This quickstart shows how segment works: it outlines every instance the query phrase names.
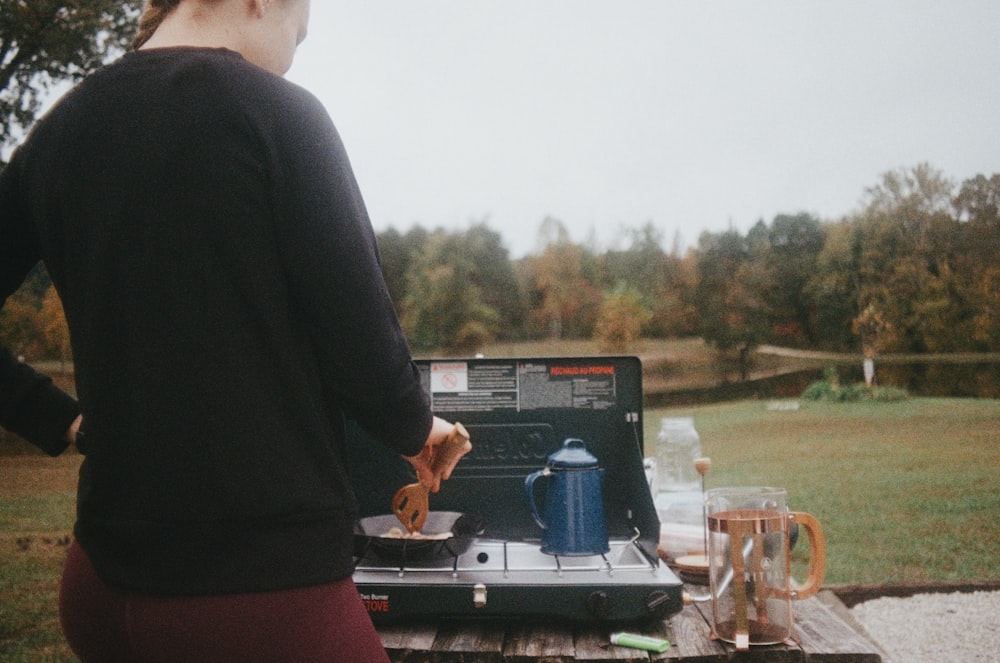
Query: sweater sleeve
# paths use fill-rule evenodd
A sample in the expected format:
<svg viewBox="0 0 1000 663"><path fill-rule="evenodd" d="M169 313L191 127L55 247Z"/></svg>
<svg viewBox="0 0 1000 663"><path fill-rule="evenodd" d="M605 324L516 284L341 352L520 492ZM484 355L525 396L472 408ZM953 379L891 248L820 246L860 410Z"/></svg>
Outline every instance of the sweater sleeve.
<svg viewBox="0 0 1000 663"><path fill-rule="evenodd" d="M342 142L325 110L310 94L305 96L306 113L298 113L296 127L285 132L280 147L280 210L277 234L293 297L307 321L323 371L324 388L348 415L386 444L407 455L417 454L425 442L432 420L428 399L422 388L380 269L374 232Z"/></svg>
<svg viewBox="0 0 1000 663"><path fill-rule="evenodd" d="M19 435L51 456L57 456L67 448L66 433L79 412L75 399L56 387L49 378L35 371L29 366L16 360L7 349L0 346L0 426Z"/></svg>
<svg viewBox="0 0 1000 663"><path fill-rule="evenodd" d="M60 454L68 445L65 437L70 425L79 413L75 399L56 387L50 379L17 360L7 348L0 344L0 426L19 435L52 456ZM28 272L39 261L39 253L31 231L21 213L17 195L16 164L12 163L0 173L0 307L20 285Z"/></svg>

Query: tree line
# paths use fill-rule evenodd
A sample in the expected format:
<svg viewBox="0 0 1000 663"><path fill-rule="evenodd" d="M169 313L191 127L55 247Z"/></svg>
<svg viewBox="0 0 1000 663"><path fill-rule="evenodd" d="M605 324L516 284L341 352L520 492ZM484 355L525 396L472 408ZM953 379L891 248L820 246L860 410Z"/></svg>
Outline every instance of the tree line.
<svg viewBox="0 0 1000 663"><path fill-rule="evenodd" d="M627 231L628 248L601 251L572 241L563 222L549 217L540 223L541 250L512 260L500 234L483 221L460 231L414 227L404 233L392 228L378 234L383 272L401 321L415 351L470 355L492 341L594 338L606 352L629 352L640 338L700 336L722 352L744 354L761 344L878 355L884 353L999 352L1000 340L1000 174L975 176L957 187L928 164L889 173L867 191L861 211L837 221L824 221L808 213L777 215L771 222L759 221L748 231L703 232L694 248L665 247L662 234L653 223ZM43 270L35 272L0 314L0 333L8 344L31 356L65 357L69 347L58 325L58 301Z"/></svg>
<svg viewBox="0 0 1000 663"><path fill-rule="evenodd" d="M539 231L544 239L540 252L512 261L499 234L481 222L461 232L414 227L404 234L394 229L379 234L383 268L400 316L415 348L468 352L490 341L550 338L597 338L608 350L623 349L639 337L701 336L720 350L745 351L763 343L843 352L886 353L994 352L1000 348L1000 175L973 177L957 187L927 164L888 173L868 191L861 211L837 221L824 221L808 213L778 215L770 222L760 221L744 234L737 230L701 233L696 247L685 250L664 248L664 238L653 223L628 231L629 247L600 252L571 241L563 223L548 217Z"/></svg>

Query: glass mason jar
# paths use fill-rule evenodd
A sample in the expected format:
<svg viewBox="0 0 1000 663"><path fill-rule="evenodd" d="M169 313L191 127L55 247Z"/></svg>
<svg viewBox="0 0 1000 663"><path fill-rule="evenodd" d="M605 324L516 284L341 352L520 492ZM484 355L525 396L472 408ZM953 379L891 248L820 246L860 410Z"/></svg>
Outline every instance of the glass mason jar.
<svg viewBox="0 0 1000 663"><path fill-rule="evenodd" d="M695 428L693 417L669 417L661 419L661 427L656 439L656 492L700 491L700 477L693 462L701 456L700 438Z"/></svg>

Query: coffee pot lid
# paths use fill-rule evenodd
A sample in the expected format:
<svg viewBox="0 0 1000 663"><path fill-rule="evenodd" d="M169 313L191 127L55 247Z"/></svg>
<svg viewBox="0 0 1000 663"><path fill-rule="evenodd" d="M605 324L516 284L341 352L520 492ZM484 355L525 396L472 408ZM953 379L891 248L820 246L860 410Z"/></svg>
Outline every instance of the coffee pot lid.
<svg viewBox="0 0 1000 663"><path fill-rule="evenodd" d="M562 448L548 456L548 464L550 468L581 469L597 467L600 461L588 451L583 441L577 438L569 438L564 441Z"/></svg>

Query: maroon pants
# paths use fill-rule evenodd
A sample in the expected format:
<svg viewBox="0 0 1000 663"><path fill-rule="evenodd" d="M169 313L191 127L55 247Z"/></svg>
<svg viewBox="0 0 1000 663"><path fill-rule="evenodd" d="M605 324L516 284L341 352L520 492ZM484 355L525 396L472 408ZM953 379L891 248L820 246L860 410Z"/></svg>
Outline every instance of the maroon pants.
<svg viewBox="0 0 1000 663"><path fill-rule="evenodd" d="M199 597L150 596L111 589L100 580L84 550L75 542L70 548L61 583L59 604L63 631L71 648L84 663L151 662L190 663L230 661L253 662L388 663L388 658L351 578L331 584L270 593Z"/></svg>

